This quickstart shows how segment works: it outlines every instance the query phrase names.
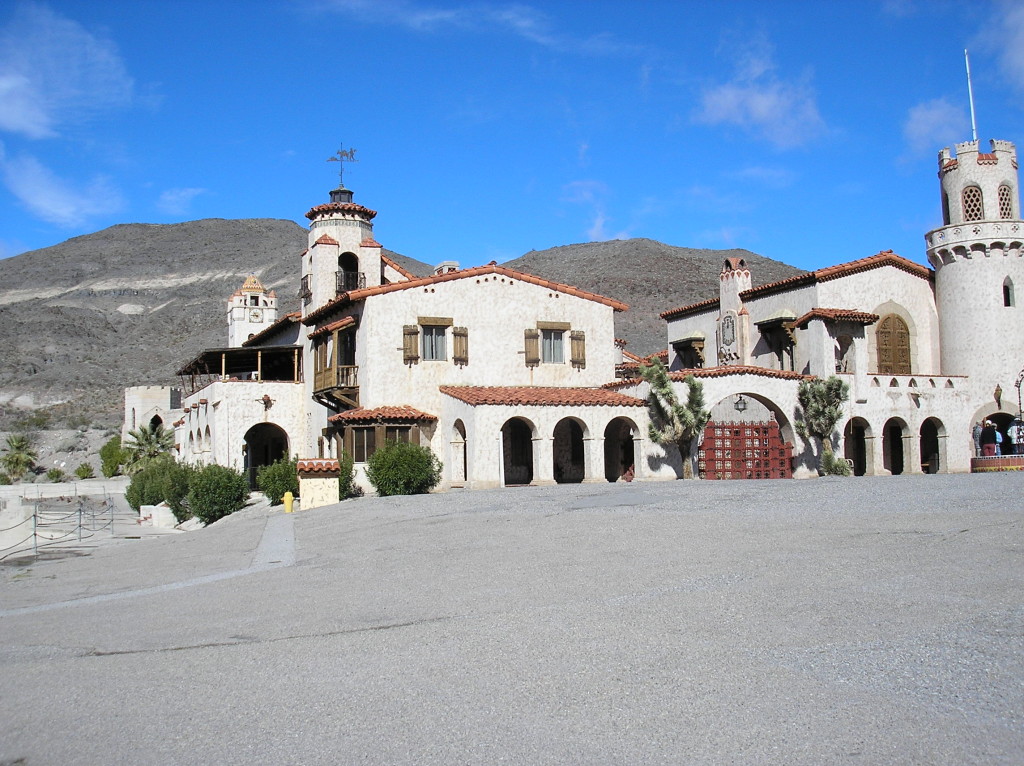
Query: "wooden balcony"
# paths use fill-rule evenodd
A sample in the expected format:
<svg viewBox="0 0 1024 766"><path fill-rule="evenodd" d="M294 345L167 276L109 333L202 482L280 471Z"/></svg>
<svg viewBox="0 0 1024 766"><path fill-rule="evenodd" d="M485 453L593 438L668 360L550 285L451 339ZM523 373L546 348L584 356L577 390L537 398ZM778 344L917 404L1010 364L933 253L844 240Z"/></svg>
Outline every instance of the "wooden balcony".
<svg viewBox="0 0 1024 766"><path fill-rule="evenodd" d="M358 365L342 365L319 370L314 373L314 395L317 400L329 406L333 404L343 404L349 407L359 407Z"/></svg>

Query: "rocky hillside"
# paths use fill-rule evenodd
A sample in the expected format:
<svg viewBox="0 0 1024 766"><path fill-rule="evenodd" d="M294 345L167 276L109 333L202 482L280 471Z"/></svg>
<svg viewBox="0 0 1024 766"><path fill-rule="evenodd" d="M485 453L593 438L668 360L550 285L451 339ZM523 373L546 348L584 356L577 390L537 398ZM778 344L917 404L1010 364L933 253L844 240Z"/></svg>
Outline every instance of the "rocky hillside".
<svg viewBox="0 0 1024 766"><path fill-rule="evenodd" d="M27 409L47 408L56 423L111 425L120 422L124 386L176 382L173 372L202 349L226 344L226 299L253 272L267 288L277 290L282 313L297 309L298 256L306 247L306 230L291 221L268 219L232 220L209 219L172 225L125 224L0 261L0 430L23 418ZM646 355L667 345L660 311L716 295L722 260L730 254L746 257L757 284L787 277L800 271L742 250L714 251L672 247L646 238L573 245L531 252L505 265L625 301L632 310L616 317L618 336L626 339L632 352ZM430 265L386 251L415 275L430 274Z"/></svg>
<svg viewBox="0 0 1024 766"><path fill-rule="evenodd" d="M632 239L569 245L529 253L504 265L575 286L626 302L631 310L616 315L616 336L627 340L627 350L642 356L666 348L668 340L661 312L691 303L718 296L720 274L725 257L743 257L750 268L754 286L780 280L803 272L799 269L741 249L718 250L678 247L647 239Z"/></svg>

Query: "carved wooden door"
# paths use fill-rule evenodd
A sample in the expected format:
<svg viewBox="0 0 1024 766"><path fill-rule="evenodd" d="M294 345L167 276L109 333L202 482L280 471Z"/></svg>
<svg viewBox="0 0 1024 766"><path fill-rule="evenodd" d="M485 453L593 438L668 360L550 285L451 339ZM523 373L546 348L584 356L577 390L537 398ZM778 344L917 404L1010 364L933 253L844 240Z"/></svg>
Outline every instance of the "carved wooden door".
<svg viewBox="0 0 1024 766"><path fill-rule="evenodd" d="M888 315L881 320L876 333L878 354L878 371L882 374L911 374L909 330L905 322L898 315Z"/></svg>

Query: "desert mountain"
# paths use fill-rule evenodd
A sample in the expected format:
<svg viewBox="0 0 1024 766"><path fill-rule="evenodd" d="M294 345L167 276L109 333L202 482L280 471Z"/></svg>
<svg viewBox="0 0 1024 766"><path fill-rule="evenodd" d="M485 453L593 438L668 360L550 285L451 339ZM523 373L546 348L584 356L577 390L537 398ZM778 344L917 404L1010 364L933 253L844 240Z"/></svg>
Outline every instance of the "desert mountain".
<svg viewBox="0 0 1024 766"><path fill-rule="evenodd" d="M0 261L0 429L28 408L50 408L58 421L109 424L120 423L124 386L175 383L174 371L204 348L225 346L227 299L249 274L256 274L267 288L278 291L281 314L297 309L298 256L306 248L307 231L292 221L269 219L226 220L210 219L170 225L124 224ZM657 313L717 294L722 260L728 256L745 256L758 284L800 273L797 269L742 250L692 250L641 239L564 246L531 252L505 265L625 301L632 310L616 317L618 336L626 339L632 352L645 355L666 346L664 326ZM431 265L385 250L413 274L430 274Z"/></svg>
<svg viewBox="0 0 1024 766"><path fill-rule="evenodd" d="M629 311L615 314L616 336L627 341L627 351L644 356L666 348L668 340L664 322L659 316L662 311L719 296L719 277L725 257L743 257L751 271L754 286L780 280L803 272L795 267L740 249L716 250L670 246L650 239L637 238L561 246L540 251L532 251L503 265L555 281L569 284L626 302L630 307Z"/></svg>

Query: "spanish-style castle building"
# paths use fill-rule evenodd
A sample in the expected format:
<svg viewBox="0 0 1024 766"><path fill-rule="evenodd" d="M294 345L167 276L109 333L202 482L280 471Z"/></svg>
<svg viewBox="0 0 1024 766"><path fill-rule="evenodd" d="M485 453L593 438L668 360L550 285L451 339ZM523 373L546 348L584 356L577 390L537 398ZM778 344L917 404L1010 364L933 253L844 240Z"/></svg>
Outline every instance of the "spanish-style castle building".
<svg viewBox="0 0 1024 766"><path fill-rule="evenodd" d="M383 252L372 231L375 212L353 201L353 193L340 184L325 203L309 210L309 247L301 254L300 311L277 318L276 297L251 276L228 301L228 346L204 351L180 370L187 389L179 407L172 390L143 386L126 390L126 429L158 420L174 424L179 460L254 470L286 455L297 455L306 474L329 473L342 449L353 456L361 484L366 460L387 439L426 444L444 461L443 486L478 488L515 484L674 478L681 472L677 455L649 441L645 382L620 374L635 364L613 336L613 313L628 308L618 301L494 264L463 269L448 261L427 277L414 276ZM926 235L929 269L889 251L755 288L743 259L725 261L717 297L666 311L667 361L682 394L686 374L700 378L713 416L696 455L701 475L714 479L815 475L817 457L794 430L798 385L805 377L837 375L851 385L837 446L860 475L968 471L975 456L972 425L992 418L1005 433L1017 410L1015 385L1024 357L1024 337L1014 286L1024 283L1016 155L1013 143L994 140L989 154L970 141L939 153L943 225Z"/></svg>

